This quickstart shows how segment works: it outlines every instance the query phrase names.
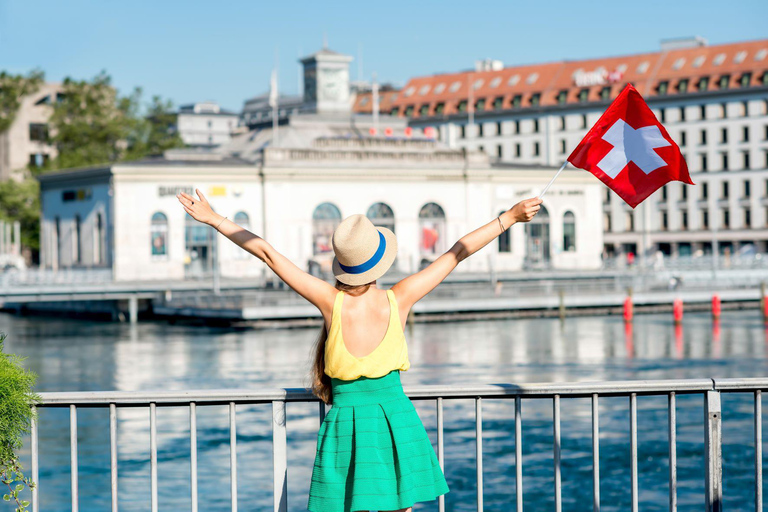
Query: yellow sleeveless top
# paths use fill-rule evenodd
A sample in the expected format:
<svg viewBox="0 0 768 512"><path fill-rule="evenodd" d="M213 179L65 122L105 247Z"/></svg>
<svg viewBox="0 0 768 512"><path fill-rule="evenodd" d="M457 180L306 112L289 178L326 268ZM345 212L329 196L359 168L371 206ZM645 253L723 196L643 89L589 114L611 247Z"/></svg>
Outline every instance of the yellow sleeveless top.
<svg viewBox="0 0 768 512"><path fill-rule="evenodd" d="M387 290L390 306L389 324L385 335L377 347L369 354L363 357L355 357L347 350L342 337L341 314L342 304L345 294L342 290L337 293L334 303L331 322L325 347L325 372L329 377L345 380L354 380L362 376L370 378L381 377L396 369L403 371L409 370L410 365L405 337L401 324L398 306L393 290Z"/></svg>

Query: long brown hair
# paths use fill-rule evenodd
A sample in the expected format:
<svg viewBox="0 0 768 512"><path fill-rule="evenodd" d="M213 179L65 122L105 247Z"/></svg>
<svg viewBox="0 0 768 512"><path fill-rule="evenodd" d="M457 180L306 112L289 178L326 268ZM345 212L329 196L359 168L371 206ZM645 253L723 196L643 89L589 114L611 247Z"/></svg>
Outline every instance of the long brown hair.
<svg viewBox="0 0 768 512"><path fill-rule="evenodd" d="M323 322L320 333L314 346L314 361L311 369L310 376L312 383L311 387L313 394L319 398L328 405L332 405L332 394L331 377L325 373L325 349L328 333L324 320ZM366 292L376 281L361 285L354 286L342 283L337 280L335 286L336 289L350 294L350 295L357 296Z"/></svg>

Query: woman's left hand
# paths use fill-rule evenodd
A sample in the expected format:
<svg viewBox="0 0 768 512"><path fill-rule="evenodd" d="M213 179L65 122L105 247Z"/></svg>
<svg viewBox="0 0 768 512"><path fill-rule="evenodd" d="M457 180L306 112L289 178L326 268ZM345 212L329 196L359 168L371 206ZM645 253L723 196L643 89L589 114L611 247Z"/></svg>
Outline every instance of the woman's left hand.
<svg viewBox="0 0 768 512"><path fill-rule="evenodd" d="M215 220L220 216L213 211L208 201L199 189L194 189L198 196L197 199L181 191L176 197L183 206L186 212L196 220L202 223L212 225Z"/></svg>

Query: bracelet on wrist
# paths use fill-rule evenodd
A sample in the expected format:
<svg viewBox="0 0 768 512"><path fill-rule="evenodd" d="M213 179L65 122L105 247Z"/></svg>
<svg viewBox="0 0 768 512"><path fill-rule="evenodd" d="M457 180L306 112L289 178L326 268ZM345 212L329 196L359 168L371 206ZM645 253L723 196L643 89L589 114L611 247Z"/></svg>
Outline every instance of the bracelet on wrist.
<svg viewBox="0 0 768 512"><path fill-rule="evenodd" d="M220 226L223 222L223 221L227 219L227 217L224 217L218 224L215 229L218 231L218 230Z"/></svg>

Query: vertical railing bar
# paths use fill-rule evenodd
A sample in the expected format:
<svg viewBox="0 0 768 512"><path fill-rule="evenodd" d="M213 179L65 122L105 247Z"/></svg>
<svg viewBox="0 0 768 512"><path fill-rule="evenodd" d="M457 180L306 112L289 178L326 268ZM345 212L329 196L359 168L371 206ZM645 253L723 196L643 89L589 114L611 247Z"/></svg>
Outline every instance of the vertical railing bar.
<svg viewBox="0 0 768 512"><path fill-rule="evenodd" d="M517 512L523 512L523 477L522 442L521 407L521 398L519 395L515 397L515 446L516 486L516 508Z"/></svg>
<svg viewBox="0 0 768 512"><path fill-rule="evenodd" d="M593 464L593 512L600 512L600 486L599 443L599 419L598 394L594 393L592 396L592 432Z"/></svg>
<svg viewBox="0 0 768 512"><path fill-rule="evenodd" d="M482 453L482 397L475 397L475 404L476 428L476 463L477 497L477 508L478 512L483 512L483 476Z"/></svg>
<svg viewBox="0 0 768 512"><path fill-rule="evenodd" d="M444 435L443 416L443 408L442 397L438 397L436 401L437 415L437 430L438 460L441 469L444 474L444 440L443 433ZM438 496L438 512L445 512L445 494Z"/></svg>
<svg viewBox="0 0 768 512"><path fill-rule="evenodd" d="M37 415L39 412L34 404L31 406L32 412L32 416L30 428L31 472L31 478L35 485L31 490L32 512L39 512L39 496L38 492L39 482L39 465L38 442L38 419Z"/></svg>
<svg viewBox="0 0 768 512"><path fill-rule="evenodd" d="M562 508L561 491L561 462L560 458L561 454L560 445L560 396L556 393L553 398L553 449L554 471L555 497L555 512L561 512Z"/></svg>
<svg viewBox="0 0 768 512"><path fill-rule="evenodd" d="M677 471L676 448L676 395L674 391L668 394L669 450L669 506L670 512L677 512Z"/></svg>
<svg viewBox="0 0 768 512"><path fill-rule="evenodd" d="M763 508L762 477L762 413L761 390L754 391L754 416L755 438L755 508L757 512L762 512Z"/></svg>
<svg viewBox="0 0 768 512"><path fill-rule="evenodd" d="M273 433L273 478L274 512L287 512L287 470L286 405L285 401L273 401L273 419L272 423Z"/></svg>
<svg viewBox="0 0 768 512"><path fill-rule="evenodd" d="M637 398L634 392L630 396L630 435L631 457L631 498L632 502L631 507L632 512L638 512L638 485L637 462L638 453L637 452L637 429L636 406Z"/></svg>
<svg viewBox="0 0 768 512"><path fill-rule="evenodd" d="M191 495L191 506L192 512L198 512L198 473L197 450L197 435L196 412L196 402L190 402L190 408L189 412L190 416L190 473Z"/></svg>
<svg viewBox="0 0 768 512"><path fill-rule="evenodd" d="M705 503L707 512L720 512L722 508L722 455L721 406L720 391L712 390L706 392L704 397L705 421L705 450L706 454L705 491Z"/></svg>
<svg viewBox="0 0 768 512"><path fill-rule="evenodd" d="M158 494L157 471L157 448L156 415L156 402L150 402L150 461L151 493L151 512L158 512Z"/></svg>
<svg viewBox="0 0 768 512"><path fill-rule="evenodd" d="M230 439L230 470L231 492L231 512L237 512L237 461L236 438L236 413L235 402L230 401L229 404Z"/></svg>
<svg viewBox="0 0 768 512"><path fill-rule="evenodd" d="M118 512L118 464L117 441L117 424L116 403L110 403L109 406L110 443L110 462L111 484L111 504L112 512Z"/></svg>
<svg viewBox="0 0 768 512"><path fill-rule="evenodd" d="M77 422L77 410L75 404L70 404L70 447L71 481L71 506L72 512L78 512L79 507L78 488L78 455Z"/></svg>

